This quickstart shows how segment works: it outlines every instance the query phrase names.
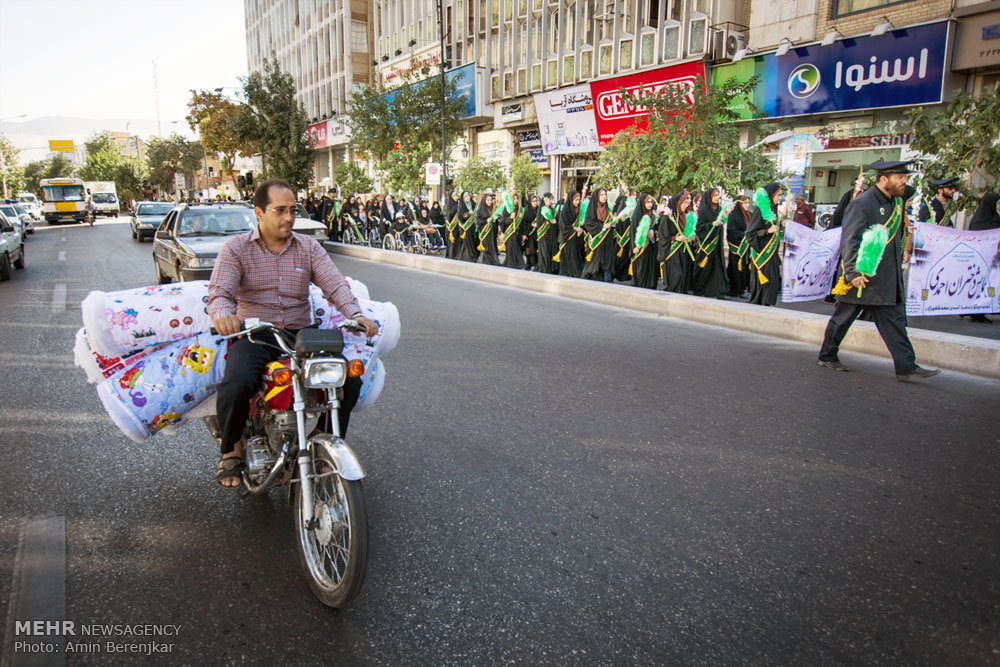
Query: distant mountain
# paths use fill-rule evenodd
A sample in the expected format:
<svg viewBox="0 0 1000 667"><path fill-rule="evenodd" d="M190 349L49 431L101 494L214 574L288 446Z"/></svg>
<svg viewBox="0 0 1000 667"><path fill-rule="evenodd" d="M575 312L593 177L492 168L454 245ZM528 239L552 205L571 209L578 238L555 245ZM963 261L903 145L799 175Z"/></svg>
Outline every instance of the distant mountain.
<svg viewBox="0 0 1000 667"><path fill-rule="evenodd" d="M157 121L149 119L95 119L91 118L46 116L21 122L9 121L0 123L0 131L4 134L20 149L19 162L23 164L35 160L43 159L49 155L48 141L52 139L72 139L79 147L94 134L103 131L128 132L146 139L157 134ZM191 139L196 138L185 123L168 123L162 123L162 136L169 136L173 131Z"/></svg>

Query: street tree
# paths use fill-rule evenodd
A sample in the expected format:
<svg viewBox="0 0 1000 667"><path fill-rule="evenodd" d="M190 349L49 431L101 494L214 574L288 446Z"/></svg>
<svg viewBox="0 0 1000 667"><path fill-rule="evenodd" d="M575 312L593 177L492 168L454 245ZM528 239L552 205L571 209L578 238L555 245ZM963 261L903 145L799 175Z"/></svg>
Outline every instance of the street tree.
<svg viewBox="0 0 1000 667"><path fill-rule="evenodd" d="M166 139L159 137L151 137L148 143L147 152L147 158L149 165L149 181L163 191L173 190L175 174L180 173L190 177L197 171L205 154L204 148L199 142L192 142L175 133Z"/></svg>
<svg viewBox="0 0 1000 667"><path fill-rule="evenodd" d="M334 170L333 176L334 184L338 186L340 192L346 195L360 193L368 193L372 191L374 186L373 182L364 169L355 162L351 161L347 161L338 165Z"/></svg>
<svg viewBox="0 0 1000 667"><path fill-rule="evenodd" d="M981 190L995 189L1000 181L1000 91L995 87L984 91L978 98L959 90L946 107L937 111L919 107L908 112L908 119L912 125L911 148L929 156L922 161L921 189L928 198L937 192L931 180L963 176L970 185L969 192L974 194ZM965 196L958 200L957 206L970 216L980 202L977 196Z"/></svg>
<svg viewBox="0 0 1000 667"><path fill-rule="evenodd" d="M250 156L260 153L259 143L249 139L242 134L240 129L248 124L246 115L250 113L248 108L245 104L231 100L218 92L191 90L191 99L188 103L189 113L186 118L190 128L198 131L202 144L209 153L219 154L223 173L231 173L237 155Z"/></svg>
<svg viewBox="0 0 1000 667"><path fill-rule="evenodd" d="M308 131L309 127L305 109L296 99L295 81L291 75L282 71L276 56L264 61L264 70L252 72L244 81L244 96L247 106L247 112L238 115L238 135L242 142L255 142L259 147L263 169L262 176L284 178L296 190L304 189L312 179L313 153Z"/></svg>
<svg viewBox="0 0 1000 667"><path fill-rule="evenodd" d="M5 197L10 192L16 192L15 188L24 187L24 175L23 170L18 164L18 156L20 151L5 134L0 134L0 168L5 186L8 191L3 193Z"/></svg>
<svg viewBox="0 0 1000 667"><path fill-rule="evenodd" d="M441 155L442 103L442 78L428 67L417 68L415 62L410 74L397 86L390 89L378 82L370 86L359 86L348 103L346 124L350 130L352 146L370 157L389 185L410 184L406 191L413 191L422 185L424 164L430 159L436 159ZM455 81L445 77L443 90L445 127L449 148L457 141L463 128L460 118L466 105L463 98L456 99Z"/></svg>
<svg viewBox="0 0 1000 667"><path fill-rule="evenodd" d="M607 187L623 183L654 195L686 189L695 190L716 185L732 195L744 189L753 189L777 178L776 165L756 149L740 148L740 130L732 121L739 117L730 108L734 100L746 98L756 84L756 79L744 82L731 80L719 85L704 86L701 81L690 91L677 87L668 87L656 94L621 92L628 104L648 108L648 129L635 126L619 133L608 146L599 161L598 181Z"/></svg>
<svg viewBox="0 0 1000 667"><path fill-rule="evenodd" d="M510 169L511 182L517 193L527 196L535 192L542 179L540 171L537 164L533 162L527 154L523 154L513 158Z"/></svg>
<svg viewBox="0 0 1000 667"><path fill-rule="evenodd" d="M85 144L87 158L85 163L78 171L78 176L87 181L114 181L121 202L141 198L143 190L142 186L148 172L146 166L135 157L124 155L110 133L105 131L92 136Z"/></svg>
<svg viewBox="0 0 1000 667"><path fill-rule="evenodd" d="M498 190L504 187L505 177L502 166L498 163L493 161L488 161L480 157L473 157L460 168L455 176L455 184L458 189L478 194L488 188Z"/></svg>
<svg viewBox="0 0 1000 667"><path fill-rule="evenodd" d="M45 159L30 162L23 168L24 180L24 191L30 191L41 197L40 179L67 177L72 176L74 168L72 163L63 153L56 153Z"/></svg>

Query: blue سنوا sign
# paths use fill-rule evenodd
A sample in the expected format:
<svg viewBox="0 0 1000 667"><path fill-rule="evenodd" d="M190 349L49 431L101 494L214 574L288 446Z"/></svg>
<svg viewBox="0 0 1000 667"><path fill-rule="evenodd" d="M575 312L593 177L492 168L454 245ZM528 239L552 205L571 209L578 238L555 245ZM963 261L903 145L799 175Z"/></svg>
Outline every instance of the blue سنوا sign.
<svg viewBox="0 0 1000 667"><path fill-rule="evenodd" d="M458 118L470 118L478 115L476 101L476 63L469 64L446 71L445 76L449 82L454 82L455 88L452 98L463 102L464 110L459 114ZM394 88L385 94L386 104L392 105L396 93ZM422 86L427 79L407 84L409 86Z"/></svg>
<svg viewBox="0 0 1000 667"><path fill-rule="evenodd" d="M838 111L935 103L942 100L948 30L947 21L920 26L893 30L881 36L842 39L829 46L815 45L793 49L783 56L767 56L763 110L771 117L788 116Z"/></svg>

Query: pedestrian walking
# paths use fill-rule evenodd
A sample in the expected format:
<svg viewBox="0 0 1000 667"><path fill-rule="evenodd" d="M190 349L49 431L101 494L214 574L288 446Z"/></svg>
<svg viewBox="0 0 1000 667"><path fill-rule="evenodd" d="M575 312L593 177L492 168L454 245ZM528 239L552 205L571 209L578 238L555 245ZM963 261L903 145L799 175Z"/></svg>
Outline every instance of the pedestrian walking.
<svg viewBox="0 0 1000 667"><path fill-rule="evenodd" d="M658 222L658 258L664 291L686 294L690 288L691 267L693 263L693 253L689 244L697 240L694 232L689 236L685 234L688 215L693 215L691 208L691 195L687 190L683 190L670 199L666 207L662 207Z"/></svg>
<svg viewBox="0 0 1000 667"><path fill-rule="evenodd" d="M750 257L750 285L751 293L749 302L760 305L772 306L776 304L781 285L780 268L778 253L781 235L781 227L775 212L783 194L783 186L779 183L773 182L757 190L754 199L754 205L745 235L749 245L748 253Z"/></svg>
<svg viewBox="0 0 1000 667"><path fill-rule="evenodd" d="M577 190L570 193L559 214L559 248L554 259L559 262L559 271L560 275L580 278L583 267L583 242L582 237L583 227L577 225L582 198L582 194Z"/></svg>
<svg viewBox="0 0 1000 667"><path fill-rule="evenodd" d="M694 295L712 298L723 298L728 290L726 275L723 236L723 221L718 219L721 205L721 191L717 188L709 188L703 194L697 216L696 232L698 236L696 257L697 261L694 267L693 291Z"/></svg>
<svg viewBox="0 0 1000 667"><path fill-rule="evenodd" d="M537 218L537 224L535 234L538 250L538 256L537 271L544 274L553 274L558 273L558 267L553 258L558 250L558 228L552 193L544 193L542 200L542 205Z"/></svg>
<svg viewBox="0 0 1000 667"><path fill-rule="evenodd" d="M637 198L637 204L629 221L631 242L627 247L629 258L629 271L634 286L655 290L658 282L658 265L656 253L655 234L656 203L653 197L647 194L640 194Z"/></svg>

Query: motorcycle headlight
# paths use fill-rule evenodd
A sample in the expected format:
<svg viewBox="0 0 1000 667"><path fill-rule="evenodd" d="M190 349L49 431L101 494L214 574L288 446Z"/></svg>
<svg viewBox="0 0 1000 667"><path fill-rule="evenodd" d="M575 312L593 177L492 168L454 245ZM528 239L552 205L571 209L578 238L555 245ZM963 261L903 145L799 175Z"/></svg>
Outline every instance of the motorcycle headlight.
<svg viewBox="0 0 1000 667"><path fill-rule="evenodd" d="M306 360L304 367L304 383L307 388L320 389L330 389L343 386L347 374L346 363L343 359L318 358Z"/></svg>

